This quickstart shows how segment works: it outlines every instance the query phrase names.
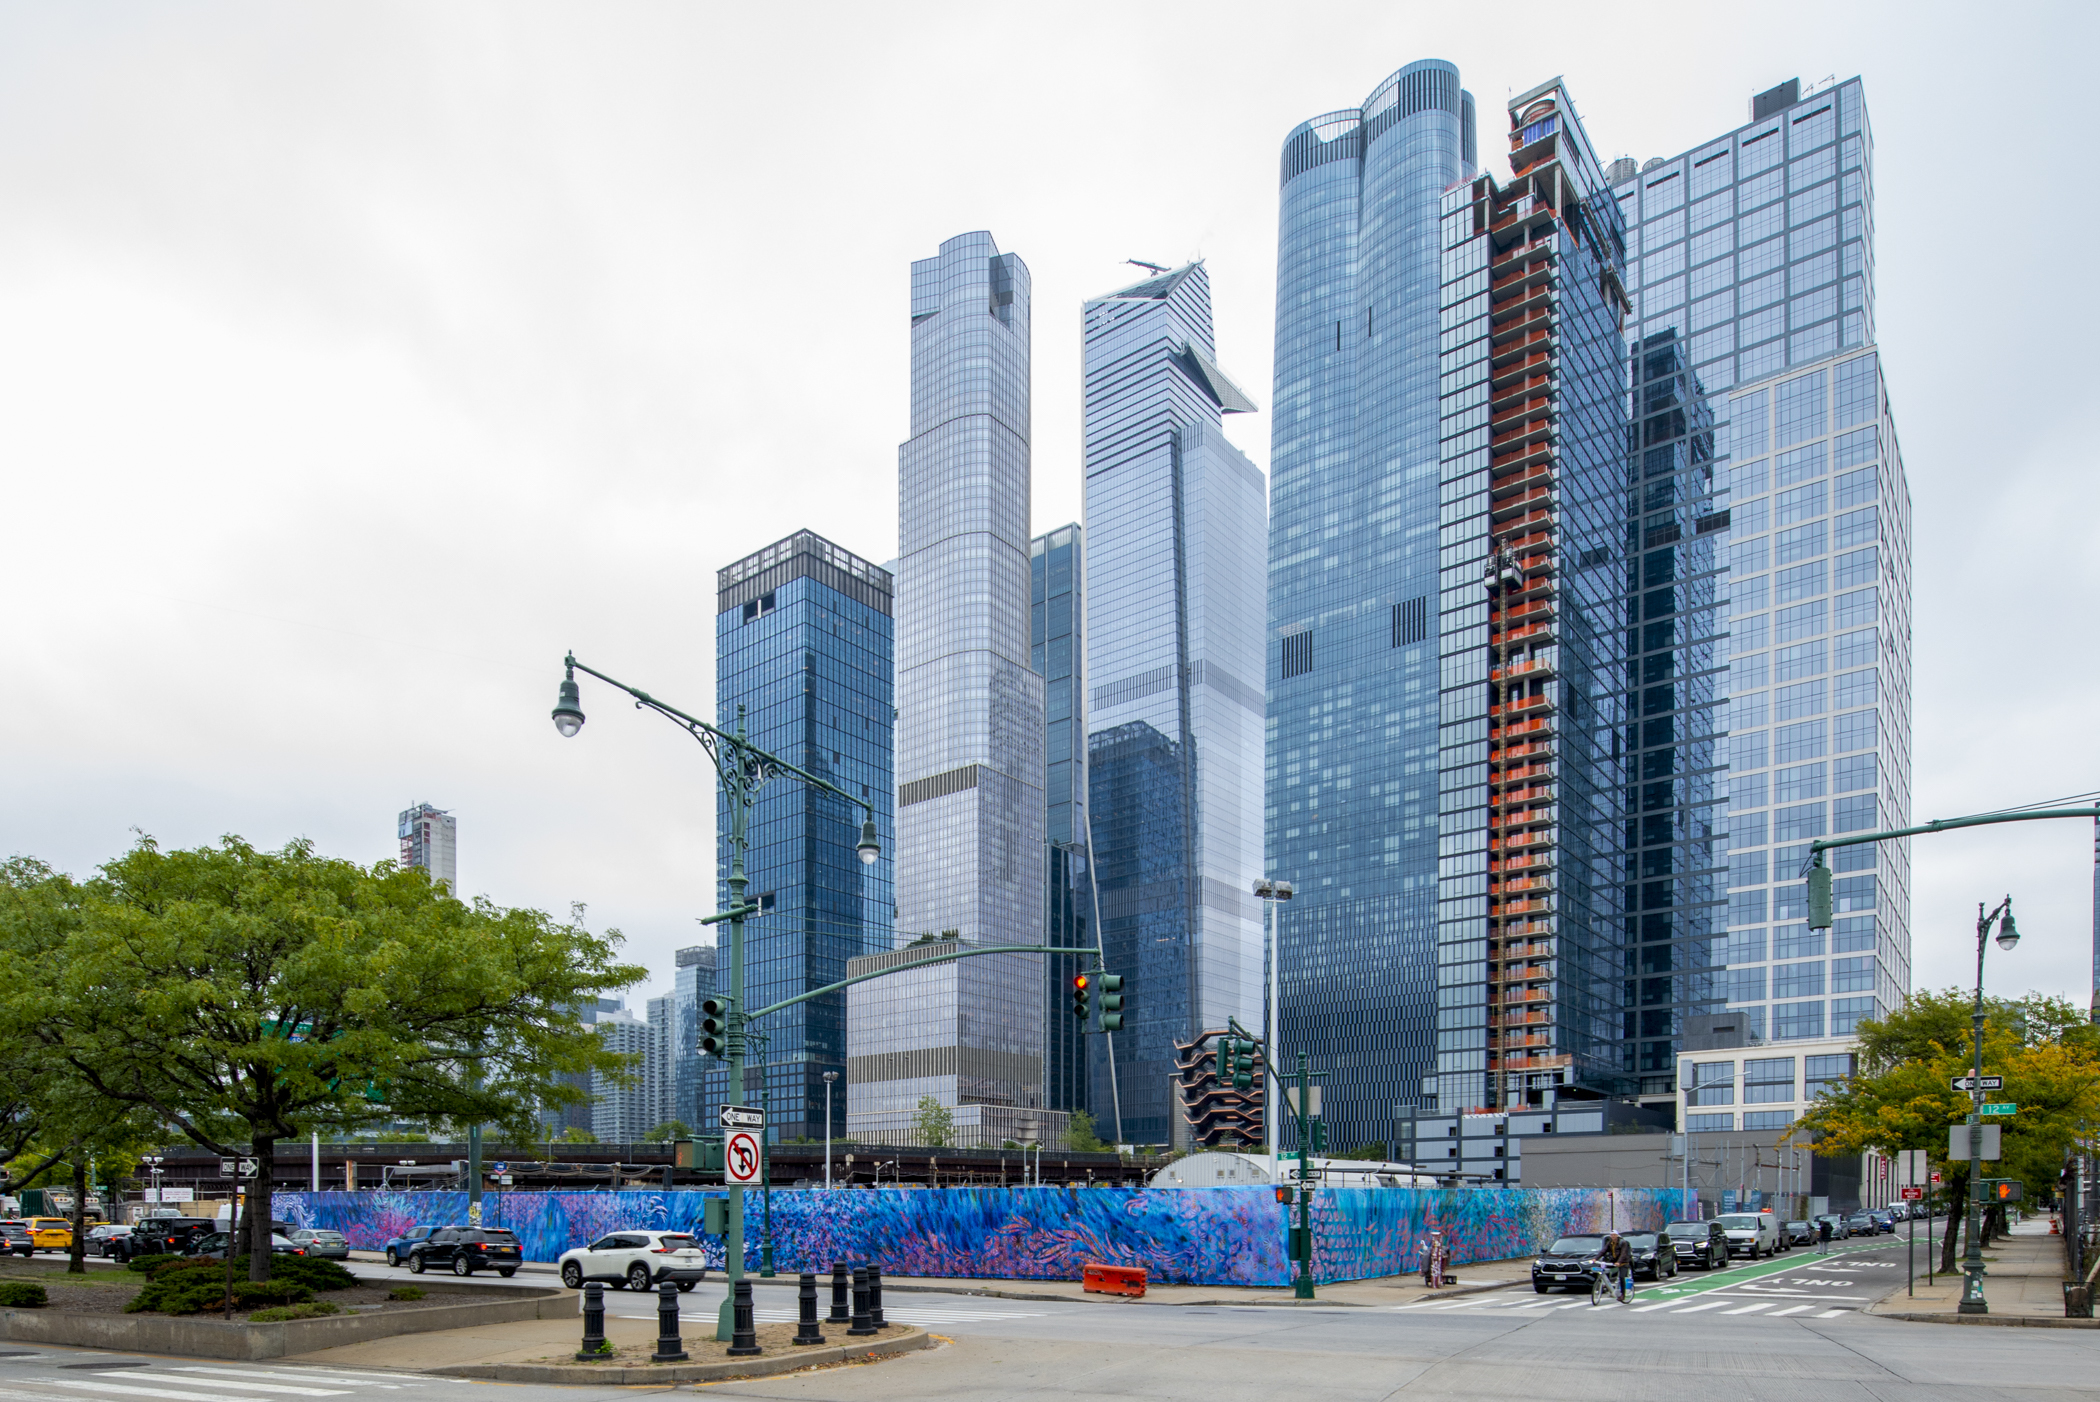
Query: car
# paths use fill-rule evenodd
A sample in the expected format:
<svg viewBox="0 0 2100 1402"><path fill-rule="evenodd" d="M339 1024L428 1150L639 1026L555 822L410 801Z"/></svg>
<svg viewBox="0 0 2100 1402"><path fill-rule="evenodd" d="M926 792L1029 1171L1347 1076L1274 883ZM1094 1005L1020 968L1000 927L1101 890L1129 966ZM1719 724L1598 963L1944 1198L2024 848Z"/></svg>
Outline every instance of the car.
<svg viewBox="0 0 2100 1402"><path fill-rule="evenodd" d="M447 1267L457 1276L469 1276L477 1269L494 1269L505 1278L513 1276L522 1262L522 1247L515 1234L505 1229L474 1227L446 1227L411 1247L407 1257L407 1267L412 1274L420 1274L432 1266Z"/></svg>
<svg viewBox="0 0 2100 1402"><path fill-rule="evenodd" d="M1819 1224L1827 1222L1831 1227L1831 1241L1843 1240L1852 1235L1848 1217L1844 1214L1834 1213L1825 1213L1816 1215L1814 1221Z"/></svg>
<svg viewBox="0 0 2100 1402"><path fill-rule="evenodd" d="M31 1217L24 1220L30 1230L36 1250L69 1251L72 1245L72 1225L66 1218L52 1217Z"/></svg>
<svg viewBox="0 0 2100 1402"><path fill-rule="evenodd" d="M311 1229L301 1228L284 1233L290 1241L302 1248L306 1255L339 1260L349 1259L349 1248L346 1240L340 1232L327 1229Z"/></svg>
<svg viewBox="0 0 2100 1402"><path fill-rule="evenodd" d="M225 1251L228 1235L224 1230L194 1235L181 1249L179 1254L192 1257L219 1256ZM304 1255L304 1251L280 1233L273 1231L271 1235L271 1249L273 1254Z"/></svg>
<svg viewBox="0 0 2100 1402"><path fill-rule="evenodd" d="M1847 1224L1851 1236L1867 1236L1877 1234L1880 1229L1872 1214L1863 1210L1848 1215Z"/></svg>
<svg viewBox="0 0 2100 1402"><path fill-rule="evenodd" d="M88 1230L83 1248L87 1253L102 1257L112 1256L117 1242L129 1237L133 1228L127 1224L101 1223Z"/></svg>
<svg viewBox="0 0 2100 1402"><path fill-rule="evenodd" d="M1869 1215L1873 1217L1876 1223L1877 1230L1885 1234L1893 1234L1895 1230L1895 1225L1898 1219L1892 1211L1886 1208L1872 1210Z"/></svg>
<svg viewBox="0 0 2100 1402"><path fill-rule="evenodd" d="M1624 1234L1632 1249L1634 1261L1633 1274L1635 1279L1646 1278L1657 1281L1677 1275L1678 1266L1675 1250L1664 1250L1661 1234L1653 1232L1629 1232Z"/></svg>
<svg viewBox="0 0 2100 1402"><path fill-rule="evenodd" d="M186 1246L198 1236L212 1232L217 1224L207 1219L179 1217L156 1217L144 1219L134 1224L132 1234L121 1243L118 1259L127 1260L136 1255L162 1253L181 1254Z"/></svg>
<svg viewBox="0 0 2100 1402"><path fill-rule="evenodd" d="M1783 1223L1782 1231L1790 1246L1814 1246L1818 1240L1818 1234L1814 1223L1806 1220L1794 1220Z"/></svg>
<svg viewBox="0 0 2100 1402"><path fill-rule="evenodd" d="M667 1280L686 1292L705 1278L705 1261L697 1239L691 1233L660 1231L629 1231L609 1234L583 1247L573 1248L560 1256L557 1263L564 1286L579 1290L587 1281L596 1280L635 1290L646 1290Z"/></svg>
<svg viewBox="0 0 2100 1402"><path fill-rule="evenodd" d="M0 1220L0 1254L11 1253L26 1257L33 1255L35 1248L34 1237L27 1223L18 1219Z"/></svg>
<svg viewBox="0 0 2100 1402"><path fill-rule="evenodd" d="M1715 1221L1683 1221L1667 1224L1663 1236L1670 1244L1680 1267L1689 1265L1704 1270L1724 1265L1728 1258L1728 1245L1725 1230Z"/></svg>
<svg viewBox="0 0 2100 1402"><path fill-rule="evenodd" d="M1592 1274L1592 1264L1603 1251L1602 1235L1577 1235L1557 1238L1532 1262L1531 1275L1535 1291L1542 1294L1560 1286L1579 1286L1587 1290ZM564 1283L567 1284L567 1264L564 1256Z"/></svg>
<svg viewBox="0 0 2100 1402"><path fill-rule="evenodd" d="M412 1227L401 1236L387 1242L382 1250L388 1266L395 1267L403 1265L413 1245L429 1240L437 1231L444 1229L438 1224L421 1224Z"/></svg>
<svg viewBox="0 0 2100 1402"><path fill-rule="evenodd" d="M1725 1230L1728 1254L1745 1256L1753 1260L1774 1254L1779 1249L1777 1219L1772 1213L1727 1213L1714 1220Z"/></svg>

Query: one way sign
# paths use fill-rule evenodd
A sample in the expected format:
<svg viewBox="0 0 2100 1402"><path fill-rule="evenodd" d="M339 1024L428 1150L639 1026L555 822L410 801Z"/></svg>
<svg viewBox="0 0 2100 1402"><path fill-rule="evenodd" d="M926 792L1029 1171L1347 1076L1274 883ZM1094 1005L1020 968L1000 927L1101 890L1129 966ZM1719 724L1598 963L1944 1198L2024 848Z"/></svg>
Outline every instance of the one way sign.
<svg viewBox="0 0 2100 1402"><path fill-rule="evenodd" d="M1978 1087L1978 1079L1972 1075L1952 1079L1952 1088L1956 1091L1972 1091ZM1987 1076L1982 1077L1980 1081L1981 1089L1994 1090L2002 1089L2004 1082L2002 1076Z"/></svg>

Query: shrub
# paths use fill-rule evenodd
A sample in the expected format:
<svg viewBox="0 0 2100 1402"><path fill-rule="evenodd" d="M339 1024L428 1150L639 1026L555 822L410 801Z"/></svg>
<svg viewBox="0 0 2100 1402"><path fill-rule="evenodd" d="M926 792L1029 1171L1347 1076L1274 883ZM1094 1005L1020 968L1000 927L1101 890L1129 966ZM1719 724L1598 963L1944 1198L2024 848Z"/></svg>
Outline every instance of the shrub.
<svg viewBox="0 0 2100 1402"><path fill-rule="evenodd" d="M272 1258L271 1279L293 1282L317 1291L342 1290L357 1285L357 1277L336 1261L323 1258L279 1255ZM238 1264L246 1264L243 1257Z"/></svg>
<svg viewBox="0 0 2100 1402"><path fill-rule="evenodd" d="M48 1305L48 1297L44 1286L31 1282L0 1282L0 1307L42 1307Z"/></svg>
<svg viewBox="0 0 2100 1402"><path fill-rule="evenodd" d="M391 1289L386 1298L390 1301L402 1302L418 1300L425 1298L427 1293L422 1287L411 1285L404 1285Z"/></svg>
<svg viewBox="0 0 2100 1402"><path fill-rule="evenodd" d="M226 1262L212 1258L178 1260L153 1273L147 1285L125 1306L126 1312L154 1312L184 1314L223 1308L227 1298L225 1278ZM263 1283L236 1278L231 1291L235 1308L304 1303L314 1298L312 1288L295 1279L274 1279ZM246 1258L235 1258L234 1267L240 1273Z"/></svg>
<svg viewBox="0 0 2100 1402"><path fill-rule="evenodd" d="M255 1310L249 1316L250 1322L279 1322L337 1314L339 1308L330 1302L320 1301Z"/></svg>

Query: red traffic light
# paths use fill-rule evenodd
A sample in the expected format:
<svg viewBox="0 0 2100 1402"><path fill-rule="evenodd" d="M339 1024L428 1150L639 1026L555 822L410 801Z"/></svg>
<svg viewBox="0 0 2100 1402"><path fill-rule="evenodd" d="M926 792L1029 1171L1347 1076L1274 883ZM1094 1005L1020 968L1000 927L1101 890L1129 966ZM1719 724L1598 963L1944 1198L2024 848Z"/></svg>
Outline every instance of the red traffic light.
<svg viewBox="0 0 2100 1402"><path fill-rule="evenodd" d="M1073 987L1076 992L1084 992L1090 985L1090 980L1086 974L1078 974L1073 977Z"/></svg>

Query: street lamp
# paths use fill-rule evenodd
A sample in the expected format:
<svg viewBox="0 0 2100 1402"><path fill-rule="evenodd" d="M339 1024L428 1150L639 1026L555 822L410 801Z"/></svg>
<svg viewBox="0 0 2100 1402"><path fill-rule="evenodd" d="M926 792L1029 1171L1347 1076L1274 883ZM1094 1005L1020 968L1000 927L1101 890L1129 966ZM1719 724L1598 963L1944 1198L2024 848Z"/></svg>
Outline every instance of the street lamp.
<svg viewBox="0 0 2100 1402"><path fill-rule="evenodd" d="M1280 1149L1280 1125L1274 1105L1282 1099L1280 1073L1277 1069L1275 1051L1280 1033L1279 986L1280 949L1277 920L1277 905L1293 898L1294 888L1291 882L1265 879L1254 883L1253 892L1265 905L1268 916L1269 971L1267 1035L1263 1055L1266 1079L1274 1083L1277 1093L1264 1104L1265 1149L1273 1164Z"/></svg>
<svg viewBox="0 0 2100 1402"><path fill-rule="evenodd" d="M1985 1267L1980 1241L1982 1206L1978 1183L1982 1175L1982 1108L1984 1100L1982 1047L1984 1030L1983 975L1987 940L1994 922L1998 925L1996 941L2001 949L2011 951L2019 941L2009 894L1997 908L1988 912L1980 902L1977 926L1977 981L1972 1016L1973 1067L1970 1089L1972 1108L1968 1119L1967 1243L1962 1267L1965 1277L1963 1293L1957 1309L1959 1314L1989 1314L1983 1286Z"/></svg>
<svg viewBox="0 0 2100 1402"><path fill-rule="evenodd" d="M837 1071L828 1071L823 1073L826 1095L825 1147L826 1151L825 1176L825 1187L829 1190L832 1186L832 1085L838 1078Z"/></svg>
<svg viewBox="0 0 2100 1402"><path fill-rule="evenodd" d="M682 726L707 752L716 769L727 812L730 856L728 909L703 919L702 924L729 923L729 982L724 1039L728 1074L727 1089L732 1103L741 1103L744 1093L745 1032L743 923L759 907L746 901L749 816L759 788L772 777L788 777L864 810L856 853L863 864L872 864L882 855L871 803L752 744L744 730L741 706L735 733L724 731L581 663L571 653L564 657L565 674L551 718L564 739L578 735L585 720L575 676L579 670L630 695L638 707L652 710ZM733 1336L735 1283L743 1278L744 1208L742 1187L734 1185L728 1196L725 1272L728 1282L718 1319L717 1339L727 1341Z"/></svg>

